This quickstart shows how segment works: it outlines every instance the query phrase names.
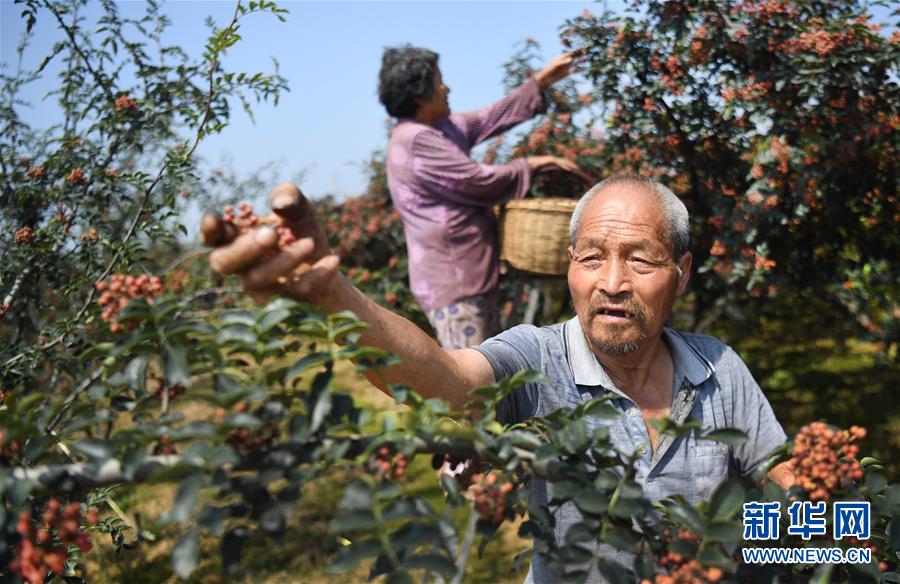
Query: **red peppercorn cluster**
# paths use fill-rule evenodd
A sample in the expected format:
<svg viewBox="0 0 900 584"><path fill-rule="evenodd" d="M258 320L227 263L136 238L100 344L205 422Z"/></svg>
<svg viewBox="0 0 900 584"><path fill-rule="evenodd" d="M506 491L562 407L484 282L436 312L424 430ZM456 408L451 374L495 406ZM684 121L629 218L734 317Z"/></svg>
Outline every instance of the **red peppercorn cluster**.
<svg viewBox="0 0 900 584"><path fill-rule="evenodd" d="M498 525L503 522L506 516L508 501L508 497L515 487L511 481L501 481L499 476L493 473L484 474L478 473L472 477L473 485L471 489L474 496L474 505L482 521Z"/></svg>
<svg viewBox="0 0 900 584"><path fill-rule="evenodd" d="M177 449L171 442L171 440L168 434L162 434L153 449L153 455L174 455L178 453Z"/></svg>
<svg viewBox="0 0 900 584"><path fill-rule="evenodd" d="M19 229L15 232L15 240L16 244L25 245L33 243L35 241L36 237L34 230L30 227L27 226Z"/></svg>
<svg viewBox="0 0 900 584"><path fill-rule="evenodd" d="M856 458L859 448L851 442L865 438L866 430L858 426L853 426L848 430L835 430L821 422L814 422L802 428L796 437L791 459L788 463L796 478L796 485L807 491L810 501L830 501L836 489L844 488L854 481L862 479L864 474L860 464Z"/></svg>
<svg viewBox="0 0 900 584"><path fill-rule="evenodd" d="M97 284L96 288L101 294L97 302L103 309L102 316L103 320L109 322L114 320L120 311L126 307L129 301L139 298L144 298L148 303L152 303L154 297L159 296L163 290L162 280L157 276L151 276L144 274L136 276L118 274L111 276L108 282L104 281ZM117 332L122 329L122 323L116 322L111 322L110 327L111 332ZM123 323L131 329L138 323Z"/></svg>
<svg viewBox="0 0 900 584"><path fill-rule="evenodd" d="M254 214L252 206L247 203L240 203L236 215L234 207L229 205L224 208L223 221L230 223L236 227L239 233L244 233L265 223L263 219ZM280 250L293 242L297 239L291 228L281 223L273 225L278 237L278 246Z"/></svg>
<svg viewBox="0 0 900 584"><path fill-rule="evenodd" d="M0 465L8 465L13 461L17 459L21 451L21 442L18 440L8 440L5 430L0 429ZM0 390L0 404L2 404L5 397L4 393Z"/></svg>
<svg viewBox="0 0 900 584"><path fill-rule="evenodd" d="M66 177L66 181L78 185L83 185L86 181L86 177L84 171L79 167L72 170Z"/></svg>
<svg viewBox="0 0 900 584"><path fill-rule="evenodd" d="M26 175L32 179L37 180L43 178L44 174L44 168L41 166L29 166L26 170Z"/></svg>
<svg viewBox="0 0 900 584"><path fill-rule="evenodd" d="M262 427L255 429L242 428L233 430L226 439L226 442L236 450L243 452L255 452L269 446L279 438L280 432L277 427Z"/></svg>
<svg viewBox="0 0 900 584"><path fill-rule="evenodd" d="M127 94L123 94L116 99L115 104L115 109L116 113L133 113L137 112L138 108L137 102Z"/></svg>
<svg viewBox="0 0 900 584"><path fill-rule="evenodd" d="M48 572L59 574L63 572L68 558L68 547L74 545L83 552L89 551L92 546L88 533L81 527L85 523L92 525L98 522L98 514L95 508L90 508L83 522L80 503L73 502L63 505L57 500L51 498L46 504L38 522L29 511L21 511L17 525L17 531L22 538L15 548L15 554L9 568L31 584L43 584Z"/></svg>
<svg viewBox="0 0 900 584"><path fill-rule="evenodd" d="M722 569L715 567L706 567L696 560L690 560L666 574L656 574L653 584L713 584L719 582L722 578L724 574ZM650 581L645 579L642 583L651 584Z"/></svg>
<svg viewBox="0 0 900 584"><path fill-rule="evenodd" d="M158 399L162 400L166 391L168 391L168 398L170 401L185 393L186 389L183 385L179 384L167 385L165 380L163 378L159 386L151 393Z"/></svg>
<svg viewBox="0 0 900 584"><path fill-rule="evenodd" d="M227 436L225 441L236 450L244 453L255 452L267 447L276 441L280 436L280 431L276 425L269 425L253 429L243 427L235 429ZM234 405L233 410L237 413L248 411L249 405L245 402L241 401Z"/></svg>
<svg viewBox="0 0 900 584"><path fill-rule="evenodd" d="M724 575L723 569L715 567L706 567L697 560L686 558L680 554L670 551L658 560L657 565L664 570L666 574L657 574L653 583L645 579L641 584L704 584L715 583L721 580ZM676 539L685 540L698 544L701 538L696 534L687 530L678 530ZM663 533L663 539L670 540L672 533L667 528Z"/></svg>
<svg viewBox="0 0 900 584"><path fill-rule="evenodd" d="M395 455L389 447L384 446L377 451L369 462L370 471L378 475L394 480L398 480L402 478L406 475L409 463L408 459L404 455L399 453Z"/></svg>

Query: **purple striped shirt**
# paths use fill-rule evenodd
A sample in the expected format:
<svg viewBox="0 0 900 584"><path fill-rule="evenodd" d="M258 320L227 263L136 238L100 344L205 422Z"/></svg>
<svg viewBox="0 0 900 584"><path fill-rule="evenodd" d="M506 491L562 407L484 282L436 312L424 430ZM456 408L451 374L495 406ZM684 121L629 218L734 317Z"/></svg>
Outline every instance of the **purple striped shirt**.
<svg viewBox="0 0 900 584"><path fill-rule="evenodd" d="M499 247L492 207L505 201L524 197L531 185L531 169L523 157L504 165L481 165L468 156L472 147L545 110L546 105L535 81L530 80L493 105L473 112L451 115L433 127L401 117L391 133L388 150L387 177L392 198L404 225L409 261L410 282L413 295L424 311L447 306L459 299L488 292L496 286L499 278Z"/></svg>

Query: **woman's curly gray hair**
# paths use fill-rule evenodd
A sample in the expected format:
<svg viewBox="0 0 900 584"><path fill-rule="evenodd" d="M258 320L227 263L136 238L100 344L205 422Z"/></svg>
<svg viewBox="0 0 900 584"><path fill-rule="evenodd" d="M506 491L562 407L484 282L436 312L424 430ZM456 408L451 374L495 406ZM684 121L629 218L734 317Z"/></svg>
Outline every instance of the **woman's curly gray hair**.
<svg viewBox="0 0 900 584"><path fill-rule="evenodd" d="M428 49L407 45L400 47L388 47L383 53L381 69L379 75L379 99L386 109L389 115L395 117L413 117L419 107L417 100L421 99L426 100L431 98L435 93L434 77L438 67L438 54Z"/></svg>

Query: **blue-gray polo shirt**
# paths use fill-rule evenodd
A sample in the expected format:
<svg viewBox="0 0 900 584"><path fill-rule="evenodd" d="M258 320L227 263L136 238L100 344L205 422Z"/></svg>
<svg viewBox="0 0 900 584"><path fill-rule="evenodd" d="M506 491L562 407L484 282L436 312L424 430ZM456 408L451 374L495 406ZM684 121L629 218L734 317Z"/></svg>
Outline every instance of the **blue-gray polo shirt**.
<svg viewBox="0 0 900 584"><path fill-rule="evenodd" d="M594 355L576 317L564 323L540 328L529 325L516 326L474 347L487 358L497 380L526 368L540 371L549 379L549 383L528 384L501 402L497 409L498 418L505 423L514 423L535 416L544 416L564 406L574 407L591 399L611 393L616 397L610 403L623 414L615 419L592 417L586 419L589 429L602 425L609 426L612 444L624 454L638 452L637 479L649 499L656 500L678 493L693 504L708 499L717 485L729 476L749 476L787 438L767 400L740 357L727 345L712 337L664 329L663 336L673 360L673 401L670 417L680 423L690 415L700 420L704 431L721 428L737 428L748 434L748 441L735 446L697 439L694 433L677 438L662 434L655 452L651 452L647 428L637 405L616 386ZM556 538L561 541L569 526L581 520L575 505L567 504L556 512ZM553 577L537 556L533 561L529 580L552 583ZM534 503L547 505L546 484L543 480L532 483ZM628 561L617 553L619 561Z"/></svg>

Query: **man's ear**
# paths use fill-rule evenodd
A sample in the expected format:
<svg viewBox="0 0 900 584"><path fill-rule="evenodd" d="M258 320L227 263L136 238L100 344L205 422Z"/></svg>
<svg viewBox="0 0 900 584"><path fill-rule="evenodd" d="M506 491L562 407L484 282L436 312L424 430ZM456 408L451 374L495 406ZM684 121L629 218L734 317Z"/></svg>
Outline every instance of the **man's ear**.
<svg viewBox="0 0 900 584"><path fill-rule="evenodd" d="M693 256L691 252L685 252L678 261L677 264L680 270L680 274L676 291L677 295L681 295L685 290L690 279Z"/></svg>
<svg viewBox="0 0 900 584"><path fill-rule="evenodd" d="M574 246L570 245L567 248L567 252L569 260L572 261L574 260Z"/></svg>

